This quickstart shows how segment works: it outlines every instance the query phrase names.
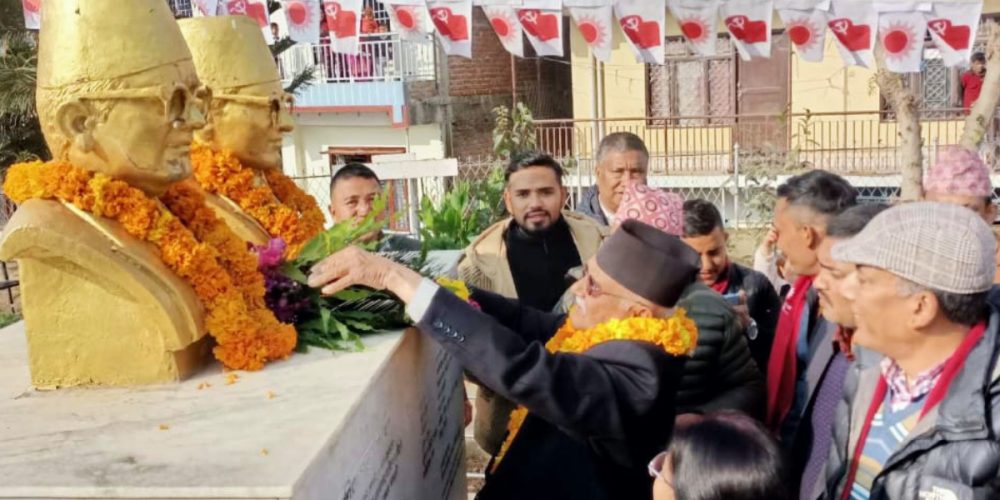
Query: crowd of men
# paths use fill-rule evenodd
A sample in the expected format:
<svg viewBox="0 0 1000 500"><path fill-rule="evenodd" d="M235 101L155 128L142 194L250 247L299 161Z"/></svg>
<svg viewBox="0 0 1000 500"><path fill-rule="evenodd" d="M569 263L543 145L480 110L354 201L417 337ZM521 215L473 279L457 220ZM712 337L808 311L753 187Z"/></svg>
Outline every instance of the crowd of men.
<svg viewBox="0 0 1000 500"><path fill-rule="evenodd" d="M778 187L772 231L751 268L732 261L722 213L711 203L647 186L650 155L639 136L618 132L605 138L596 153L596 183L569 212L561 165L547 154L531 153L513 159L507 169L504 199L510 217L485 230L465 251L457 272L472 288L473 307L389 260L353 249L332 256L315 268L310 282L329 293L354 283L385 289L400 297L421 330L449 350L479 387L475 415L475 439L501 466L491 467L479 498L710 499L1000 499L1000 344L1000 313L990 304L998 259L992 224L996 216L989 170L977 153L956 148L942 151L925 178L926 201L895 205L859 205L855 189L842 177L818 169L790 178ZM682 308L698 328L697 348L686 357L669 356L639 341L607 342L577 354L547 352L544 345L568 319L577 329L631 317L663 318ZM333 179L331 213L336 222L366 216L380 188L374 173L359 164L342 168ZM415 248L416 242L377 234L383 250ZM508 417L519 406L528 410L527 419L513 426ZM509 450L502 448L516 425L521 428Z"/></svg>

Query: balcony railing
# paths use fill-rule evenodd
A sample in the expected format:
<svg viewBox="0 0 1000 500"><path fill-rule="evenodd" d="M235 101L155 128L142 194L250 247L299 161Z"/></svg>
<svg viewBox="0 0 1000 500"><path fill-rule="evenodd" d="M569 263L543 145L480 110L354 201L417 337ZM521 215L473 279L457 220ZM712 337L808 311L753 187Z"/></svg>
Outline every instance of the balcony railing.
<svg viewBox="0 0 1000 500"><path fill-rule="evenodd" d="M402 40L394 33L373 35L362 35L358 55L337 53L328 42L318 45L306 44L297 44L279 55L278 62L283 80L288 81L307 68L314 67L315 83L376 82L400 82L434 80L435 76L435 48L429 37L423 42L414 42Z"/></svg>
<svg viewBox="0 0 1000 500"><path fill-rule="evenodd" d="M737 165L748 158L785 157L794 152L796 161L805 162L814 167L849 175L883 175L899 173L899 128L895 120L884 111L795 114L783 116L704 116L627 118L598 120L536 120L538 147L560 158L573 158L582 171L592 170L595 147L603 137L614 132L632 132L643 138L651 152L651 168L655 173L676 174L732 174ZM961 110L932 109L922 112L922 133L925 161L931 161L939 148L959 144L964 128L965 113ZM1000 139L1000 116L987 127L986 144L992 146L983 152L991 166L1000 153L992 150Z"/></svg>

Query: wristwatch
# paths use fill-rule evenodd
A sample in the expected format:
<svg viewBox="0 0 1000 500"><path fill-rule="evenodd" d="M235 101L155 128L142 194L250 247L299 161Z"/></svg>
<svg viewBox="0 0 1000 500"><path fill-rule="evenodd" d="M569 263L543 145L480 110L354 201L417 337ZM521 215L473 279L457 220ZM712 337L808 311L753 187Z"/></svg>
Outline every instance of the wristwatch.
<svg viewBox="0 0 1000 500"><path fill-rule="evenodd" d="M759 332L757 322L752 319L748 326L746 330L746 334L749 340L756 340Z"/></svg>

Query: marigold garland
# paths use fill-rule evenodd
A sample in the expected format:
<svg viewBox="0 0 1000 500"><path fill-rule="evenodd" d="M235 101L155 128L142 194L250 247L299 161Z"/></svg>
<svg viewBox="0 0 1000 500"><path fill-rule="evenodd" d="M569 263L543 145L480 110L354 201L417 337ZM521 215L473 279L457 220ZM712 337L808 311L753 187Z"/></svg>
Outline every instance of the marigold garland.
<svg viewBox="0 0 1000 500"><path fill-rule="evenodd" d="M266 183L259 183L253 169L247 168L229 151L214 152L208 145L195 142L191 150L191 161L195 178L200 186L208 192L224 196L234 202L248 215L260 223L272 238L281 238L287 243L285 258L292 260L307 242L324 229L325 218L314 198L304 192L280 171L270 170L265 173Z"/></svg>
<svg viewBox="0 0 1000 500"><path fill-rule="evenodd" d="M564 324L545 345L547 351L551 353L583 353L599 344L617 340L626 340L646 342L659 346L671 355L682 356L690 354L696 348L698 335L696 323L687 316L685 309L679 308L670 318L639 318L613 319L590 329L577 330L568 318ZM510 413L507 436L492 465L494 473L514 441L519 430L529 413L525 407L520 405Z"/></svg>
<svg viewBox="0 0 1000 500"><path fill-rule="evenodd" d="M4 182L4 192L17 204L29 199L62 200L94 215L118 221L128 234L155 245L164 264L192 286L205 310L205 327L218 344L212 352L229 369L258 370L269 360L287 357L296 345L296 332L292 326L279 323L263 303L263 278L250 268L253 260L245 246L204 204L204 200L190 184L175 185L159 200L126 183L103 174L90 172L64 161L36 162L11 165Z"/></svg>

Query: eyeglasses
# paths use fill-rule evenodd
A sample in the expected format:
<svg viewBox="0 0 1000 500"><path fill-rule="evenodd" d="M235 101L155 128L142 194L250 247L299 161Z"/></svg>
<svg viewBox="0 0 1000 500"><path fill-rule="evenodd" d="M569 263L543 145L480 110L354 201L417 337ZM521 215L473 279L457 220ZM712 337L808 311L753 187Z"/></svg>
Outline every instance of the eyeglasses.
<svg viewBox="0 0 1000 500"><path fill-rule="evenodd" d="M587 296L594 298L602 296L608 296L642 305L647 305L633 298L604 291L596 282L586 266L585 268L584 266L582 278L585 282Z"/></svg>
<svg viewBox="0 0 1000 500"><path fill-rule="evenodd" d="M673 487L672 483L663 476L663 470L666 460L669 455L669 451L663 451L655 456L649 463L647 467L649 474L651 478L663 480L668 486Z"/></svg>
<svg viewBox="0 0 1000 500"><path fill-rule="evenodd" d="M192 92L187 85L175 82L171 85L156 86L127 89L113 89L93 92L80 96L80 100L159 100L163 103L165 116L173 122L184 122L192 107L196 108L203 116L207 111L207 106L212 97L210 89L203 87L199 87Z"/></svg>
<svg viewBox="0 0 1000 500"><path fill-rule="evenodd" d="M278 94L276 93L268 97L236 94L218 94L213 96L214 99L227 101L256 106L263 106L269 108L272 125L277 126L280 122L280 115L283 108L290 114L294 111L294 98L291 94L282 93Z"/></svg>

